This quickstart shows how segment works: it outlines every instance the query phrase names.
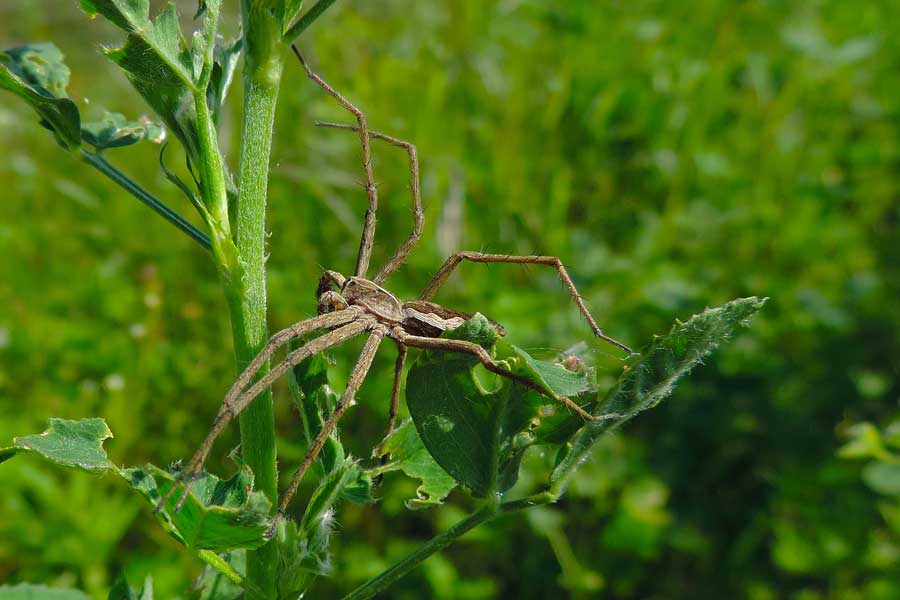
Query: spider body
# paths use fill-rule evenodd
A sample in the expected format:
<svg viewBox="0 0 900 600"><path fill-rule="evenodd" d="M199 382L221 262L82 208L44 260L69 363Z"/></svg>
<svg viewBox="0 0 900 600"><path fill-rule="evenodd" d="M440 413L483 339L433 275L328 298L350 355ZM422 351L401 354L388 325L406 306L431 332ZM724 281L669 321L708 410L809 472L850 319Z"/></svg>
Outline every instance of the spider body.
<svg viewBox="0 0 900 600"><path fill-rule="evenodd" d="M416 300L402 302L382 285L388 276L402 264L422 234L424 217L419 190L418 161L415 147L410 143L368 129L366 118L361 112L308 67L297 50L293 48L308 76L355 116L356 126L317 122L321 126L354 131L359 136L368 205L354 275L349 277L335 271L324 271L317 288L317 316L299 322L275 333L235 381L226 395L210 431L196 453L178 475L177 481L186 484L173 510L179 510L195 477L200 473L214 442L230 421L277 379L302 361L360 335L368 336L342 396L310 445L306 455L282 497L273 523L272 532L307 471L344 413L351 405L368 372L380 344L387 337L399 348L395 366L387 433L392 433L397 417L402 375L408 348L467 354L474 357L490 372L516 381L563 404L586 420L610 418L618 415L592 415L568 398L554 395L549 389L508 370L505 364L497 362L483 346L466 340L443 337L444 332L457 328L473 314L447 308L430 301L461 262L545 265L554 268L580 311L597 337L631 354L627 346L607 336L597 324L559 258L539 255L521 256L472 252L459 252L448 258ZM412 232L382 268L371 278L367 277L373 244L378 200L371 161L370 139L378 139L404 149L408 152L414 226ZM292 340L304 338L317 331L327 332L303 343L267 372L264 368L277 350ZM174 484L157 505L157 511L163 508L178 486ZM491 321L499 336L506 335L501 325Z"/></svg>
<svg viewBox="0 0 900 600"><path fill-rule="evenodd" d="M374 282L365 278L353 276L348 278L335 271L326 271L317 289L318 297L318 314L321 315L354 307L361 309L363 314L370 315L380 323L391 328L400 327L402 332L410 335L435 338L439 337L446 331L457 328L474 314L453 310L436 303L420 300L402 302L390 291ZM505 336L505 331L501 325L489 319L491 324L500 336ZM399 341L397 334L392 331L387 336Z"/></svg>

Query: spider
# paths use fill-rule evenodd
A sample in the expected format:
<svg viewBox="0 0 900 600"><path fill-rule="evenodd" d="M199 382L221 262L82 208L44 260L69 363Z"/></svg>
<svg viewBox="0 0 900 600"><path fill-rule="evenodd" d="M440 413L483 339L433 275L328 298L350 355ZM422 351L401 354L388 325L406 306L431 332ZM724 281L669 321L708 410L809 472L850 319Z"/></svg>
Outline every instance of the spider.
<svg viewBox="0 0 900 600"><path fill-rule="evenodd" d="M281 498L274 520L275 525L282 518L301 481L346 410L352 403L370 368L377 350L386 337L398 346L387 428L388 435L393 431L397 418L402 373L409 347L474 355L488 371L516 381L544 395L552 395L548 390L498 364L483 347L473 342L438 337L445 331L456 328L473 315L439 306L431 300L461 262L532 264L554 267L576 304L597 337L631 354L630 348L606 335L597 324L559 258L552 256L518 256L466 251L456 253L446 260L416 301L403 302L381 285L402 264L421 236L424 222L419 183L419 169L416 148L410 143L369 129L365 115L311 69L296 47L291 47L309 77L355 117L357 125L317 122L316 126L356 131L361 142L365 187L368 203L354 274L348 277L326 269L317 286L317 316L294 324L272 335L265 346L238 377L229 390L206 438L155 509L161 510L180 483L184 488L174 510L178 511L186 498L192 483L200 473L214 442L228 424L259 395L290 369L306 359L362 334L368 335L342 396L310 446L304 459ZM374 138L404 149L408 153L414 224L412 232L388 261L371 279L367 278L374 237L378 200L371 159L370 142ZM328 332L292 351L266 374L255 382L254 377L273 354L288 342L319 330ZM553 395L553 399L562 403L586 420L604 419L614 415L592 415L568 398ZM500 336L506 334L500 324L492 323Z"/></svg>

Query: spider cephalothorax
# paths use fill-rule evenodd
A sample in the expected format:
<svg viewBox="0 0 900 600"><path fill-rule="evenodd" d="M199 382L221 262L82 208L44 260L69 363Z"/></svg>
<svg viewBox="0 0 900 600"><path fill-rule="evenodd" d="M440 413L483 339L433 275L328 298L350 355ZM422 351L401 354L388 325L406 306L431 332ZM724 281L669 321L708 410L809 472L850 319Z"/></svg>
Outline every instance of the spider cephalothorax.
<svg viewBox="0 0 900 600"><path fill-rule="evenodd" d="M486 263L536 264L554 268L596 336L630 353L629 347L605 335L592 316L560 260L552 256L520 256L474 252L460 252L448 258L416 300L402 302L381 284L402 264L421 236L424 217L419 191L418 162L415 147L409 143L369 129L364 115L309 68L294 48L308 76L355 116L356 126L317 122L319 126L352 130L359 135L368 203L354 276L347 277L335 271L325 271L317 288L317 316L297 323L274 334L265 346L233 383L204 442L179 475L177 481L185 483L181 498L174 507L177 511L188 492L191 482L200 472L214 442L230 421L276 380L293 367L312 356L362 334L368 336L342 396L309 447L306 455L281 499L275 521L281 517L304 476L343 414L351 404L371 366L375 354L384 338L392 340L398 347L387 432L391 433L396 422L403 369L408 347L473 355L489 371L517 381L545 395L553 393L529 379L511 372L478 343L441 337L444 332L459 326L473 314L452 310L435 303L431 300L462 261ZM373 243L378 200L371 160L370 139L382 140L406 150L409 157L414 228L406 240L370 280L367 276ZM327 332L306 342L257 380L256 376L278 349L294 339L303 338L316 331ZM567 397L552 397L587 420L603 419L615 415L591 415ZM172 486L156 509L164 507L177 486ZM491 321L498 334L506 334L501 326Z"/></svg>

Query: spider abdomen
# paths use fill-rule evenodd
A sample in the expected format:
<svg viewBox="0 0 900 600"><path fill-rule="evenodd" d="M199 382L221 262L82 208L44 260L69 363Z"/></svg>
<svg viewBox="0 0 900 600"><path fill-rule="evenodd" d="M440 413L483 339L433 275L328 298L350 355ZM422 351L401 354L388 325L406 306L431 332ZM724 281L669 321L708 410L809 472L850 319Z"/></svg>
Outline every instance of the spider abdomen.
<svg viewBox="0 0 900 600"><path fill-rule="evenodd" d="M432 302L421 300L404 302L402 307L403 317L403 327L409 333L429 337L438 337L445 331L457 328L473 316L473 314L448 308ZM488 319L490 323L501 337L505 335L505 330L500 324Z"/></svg>

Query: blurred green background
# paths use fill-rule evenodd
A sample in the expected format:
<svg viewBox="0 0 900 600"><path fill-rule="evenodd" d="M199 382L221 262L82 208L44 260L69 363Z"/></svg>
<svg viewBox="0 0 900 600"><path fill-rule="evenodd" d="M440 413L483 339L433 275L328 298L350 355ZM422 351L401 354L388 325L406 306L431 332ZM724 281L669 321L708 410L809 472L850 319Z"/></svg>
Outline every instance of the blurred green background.
<svg viewBox="0 0 900 600"><path fill-rule="evenodd" d="M561 504L495 522L472 533L392 588L389 598L605 598L896 599L900 593L900 489L873 484L862 461L837 456L852 424L867 420L884 429L897 417L900 392L900 4L889 0L618 2L340 0L301 40L308 60L324 77L367 112L371 126L418 145L428 220L422 244L389 285L401 296L413 297L446 256L457 249L560 255L607 331L635 347L703 307L751 294L773 298L751 327L688 379L670 400L604 441ZM116 436L106 447L118 464L166 463L193 453L234 375L227 315L216 274L204 251L93 171L59 149L23 103L8 93L0 96L0 178L0 444L44 428L47 417L105 417ZM135 582L152 573L159 598L185 597L201 566L164 535L140 500L117 480L62 470L25 456L0 466L0 582L28 581L79 587L99 598L122 569ZM313 315L315 283L323 267L349 271L353 264L364 207L356 139L347 133L314 129L314 118L348 119L291 61L286 70L279 107L270 186L269 316L273 328ZM617 353L594 340L552 271L467 264L437 299L502 320L512 340L525 347L563 349L587 339L588 357L613 374ZM471 507L458 492L441 509L411 513L402 506L416 483L388 476L378 506L344 506L338 511L333 578L318 582L311 596L326 598L348 591L459 518ZM68 57L71 97L136 117L147 109L97 46L121 39L109 26L81 15L75 1L0 3L0 46L53 39ZM404 154L379 145L375 165L382 196L376 259L386 257L411 228ZM394 353L385 351L342 428L356 455L366 457L385 423ZM110 160L188 215L192 209L158 172L156 146L110 151ZM302 456L296 420L281 387L278 404L281 467L290 474ZM222 145L236 158L235 114L223 122ZM335 382L344 377L352 348L336 353ZM238 439L233 431L216 449L222 457Z"/></svg>

